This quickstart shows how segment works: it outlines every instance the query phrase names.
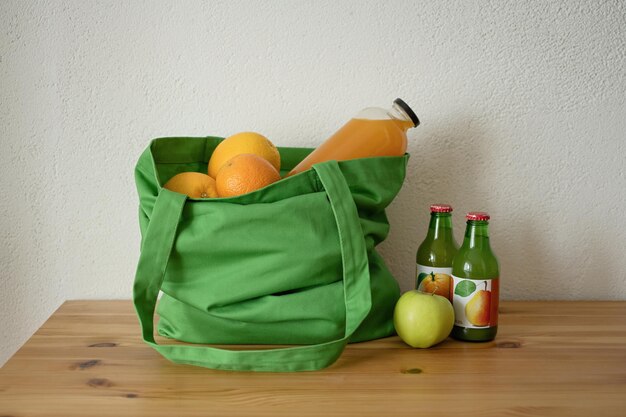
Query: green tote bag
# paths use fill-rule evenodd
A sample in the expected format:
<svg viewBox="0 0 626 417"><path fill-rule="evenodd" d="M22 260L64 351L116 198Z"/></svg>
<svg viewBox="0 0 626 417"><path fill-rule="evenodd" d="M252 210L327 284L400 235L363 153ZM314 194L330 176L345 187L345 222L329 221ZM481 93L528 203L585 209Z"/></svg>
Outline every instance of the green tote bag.
<svg viewBox="0 0 626 417"><path fill-rule="evenodd" d="M315 165L311 170L281 180L255 192L231 198L194 199L161 187L175 174L186 171L206 172L209 158L222 137L164 138L153 140L137 162L135 174L140 203L139 215L142 240L133 293L144 341L170 361L216 369L278 372L316 370L329 366L339 357L347 343L374 339L393 335L393 310L400 293L398 285L375 248L387 236L389 228L385 210L402 187L408 156L367 158L341 162L331 161ZM283 176L312 150L302 148L279 148ZM275 344L296 346L251 350L215 348L206 344ZM159 335L187 343L156 344L153 325L155 312L159 317L157 329Z"/></svg>

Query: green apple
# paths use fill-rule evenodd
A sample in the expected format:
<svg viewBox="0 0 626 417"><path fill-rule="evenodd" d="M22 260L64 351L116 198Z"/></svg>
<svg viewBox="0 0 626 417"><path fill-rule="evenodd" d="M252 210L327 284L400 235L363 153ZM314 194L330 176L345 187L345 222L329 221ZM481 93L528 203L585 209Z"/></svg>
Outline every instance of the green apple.
<svg viewBox="0 0 626 417"><path fill-rule="evenodd" d="M403 294L398 301L394 311L394 326L401 339L410 346L420 348L428 348L446 339L452 330L454 323L454 310L449 300L445 297L434 294L424 293L414 289Z"/></svg>

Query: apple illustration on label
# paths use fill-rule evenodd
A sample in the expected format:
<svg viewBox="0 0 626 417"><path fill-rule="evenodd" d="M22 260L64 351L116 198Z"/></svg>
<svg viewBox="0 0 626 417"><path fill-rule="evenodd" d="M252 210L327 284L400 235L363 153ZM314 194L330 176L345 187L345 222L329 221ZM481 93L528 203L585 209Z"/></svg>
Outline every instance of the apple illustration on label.
<svg viewBox="0 0 626 417"><path fill-rule="evenodd" d="M451 292L450 290L451 284L451 276L441 273L437 273L431 272L424 277L421 281L418 290L427 293L433 293L447 298L451 300L450 296Z"/></svg>
<svg viewBox="0 0 626 417"><path fill-rule="evenodd" d="M430 293L426 293L415 290L411 290L402 295L395 306L394 315L394 326L401 339L410 346L420 348L428 348L446 339L452 330L454 323L454 310L449 300L445 297Z"/></svg>
<svg viewBox="0 0 626 417"><path fill-rule="evenodd" d="M487 290L487 283L485 280L485 289L477 291L475 295L470 300L466 305L465 310L465 314L469 322L475 326L480 327L484 327L489 325L490 321L491 292Z"/></svg>

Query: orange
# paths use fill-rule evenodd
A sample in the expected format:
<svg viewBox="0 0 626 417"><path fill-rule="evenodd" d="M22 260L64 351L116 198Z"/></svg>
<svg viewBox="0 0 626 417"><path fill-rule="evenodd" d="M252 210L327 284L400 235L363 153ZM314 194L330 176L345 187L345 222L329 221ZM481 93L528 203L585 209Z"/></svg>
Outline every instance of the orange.
<svg viewBox="0 0 626 417"><path fill-rule="evenodd" d="M209 161L208 168L208 173L212 178L217 178L217 174L220 169L225 163L238 154L255 154L267 160L278 171L280 171L280 156L276 147L264 136L258 133L252 132L242 132L228 137L218 144L213 153Z"/></svg>
<svg viewBox="0 0 626 417"><path fill-rule="evenodd" d="M196 172L184 172L176 175L169 180L163 187L169 190L187 195L192 198L214 198L218 197L214 179L208 175Z"/></svg>
<svg viewBox="0 0 626 417"><path fill-rule="evenodd" d="M440 295L447 298L452 302L452 299L448 297L450 297L451 290L450 290L452 278L451 276L446 274L432 272L426 276L420 283L418 290L426 293Z"/></svg>
<svg viewBox="0 0 626 417"><path fill-rule="evenodd" d="M264 187L280 179L280 174L271 163L255 154L239 154L225 163L218 173L216 179L216 186L219 197L230 197L245 194Z"/></svg>

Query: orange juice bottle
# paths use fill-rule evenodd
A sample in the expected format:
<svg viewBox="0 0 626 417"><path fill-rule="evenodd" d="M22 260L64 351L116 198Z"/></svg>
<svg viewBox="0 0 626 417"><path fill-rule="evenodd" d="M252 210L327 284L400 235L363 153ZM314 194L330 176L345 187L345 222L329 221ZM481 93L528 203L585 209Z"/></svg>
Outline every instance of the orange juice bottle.
<svg viewBox="0 0 626 417"><path fill-rule="evenodd" d="M368 157L385 156L401 156L406 152L407 140L406 131L410 128L418 126L420 121L410 107L402 100L398 98L393 103L391 109L373 108L364 109L348 122L297 165L288 175L289 176L308 170L317 163L329 160L345 160Z"/></svg>

